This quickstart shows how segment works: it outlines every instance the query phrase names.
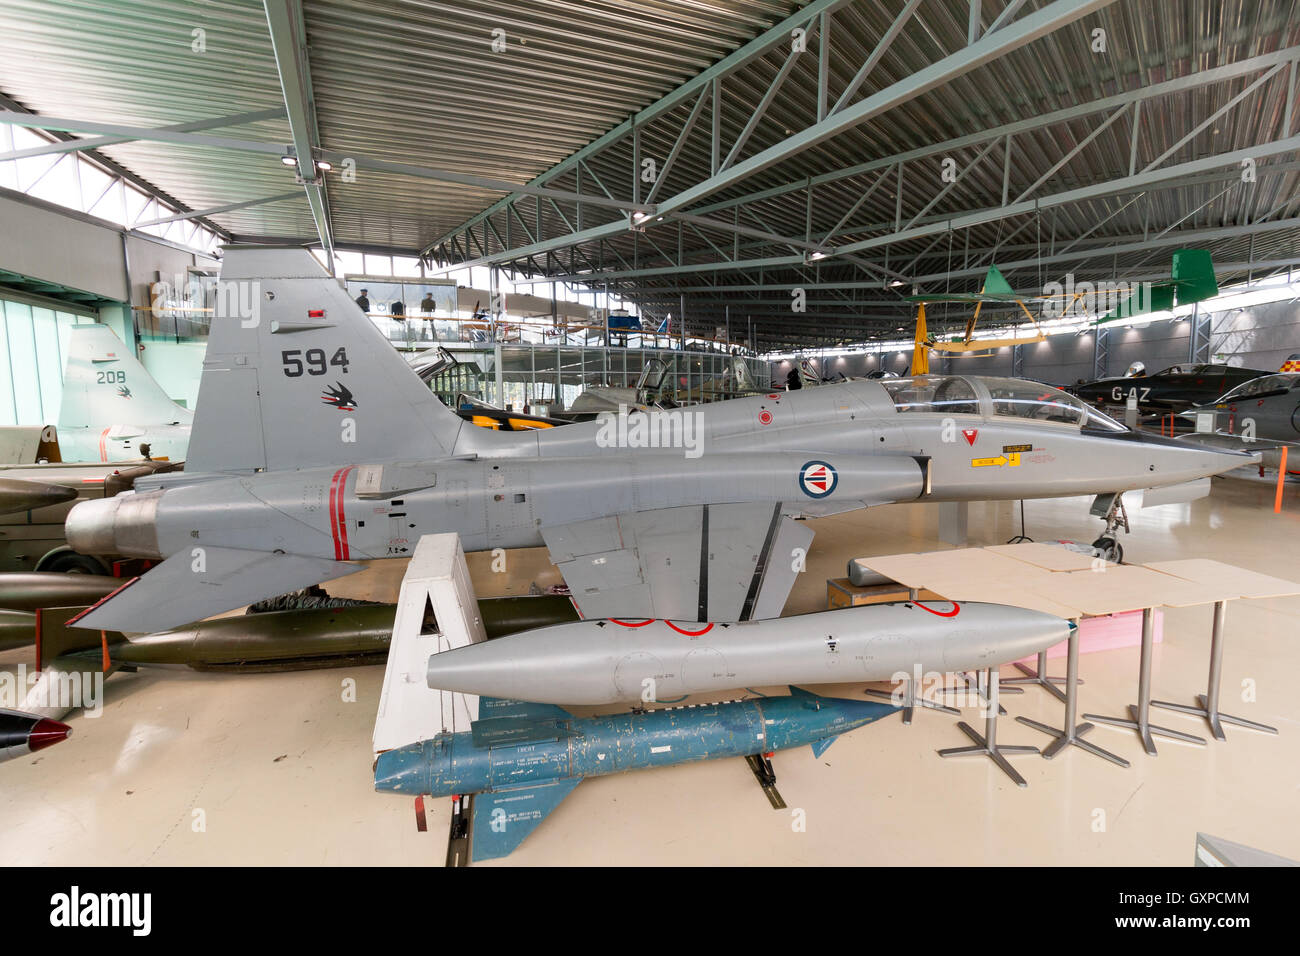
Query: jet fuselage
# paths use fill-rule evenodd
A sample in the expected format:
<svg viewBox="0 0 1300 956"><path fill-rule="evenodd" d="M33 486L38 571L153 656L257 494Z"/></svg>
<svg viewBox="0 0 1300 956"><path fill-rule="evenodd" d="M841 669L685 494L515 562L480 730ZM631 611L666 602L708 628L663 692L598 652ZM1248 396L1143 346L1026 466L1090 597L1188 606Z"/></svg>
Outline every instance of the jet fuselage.
<svg viewBox="0 0 1300 956"><path fill-rule="evenodd" d="M67 523L68 540L79 550L160 558L203 544L343 559L406 557L422 534L457 531L467 551L542 546L541 529L608 515L703 504L757 501L782 502L787 512L816 516L904 500L962 501L1050 497L1123 491L1183 482L1241 466L1246 456L1195 447L1125 430L1054 389L1017 380L934 377L922 380L854 381L667 411L640 412L530 433L496 433L470 427L462 429L451 457L421 461L382 461L235 476L168 475L137 481L137 493L78 507ZM644 447L655 436L677 447Z"/></svg>

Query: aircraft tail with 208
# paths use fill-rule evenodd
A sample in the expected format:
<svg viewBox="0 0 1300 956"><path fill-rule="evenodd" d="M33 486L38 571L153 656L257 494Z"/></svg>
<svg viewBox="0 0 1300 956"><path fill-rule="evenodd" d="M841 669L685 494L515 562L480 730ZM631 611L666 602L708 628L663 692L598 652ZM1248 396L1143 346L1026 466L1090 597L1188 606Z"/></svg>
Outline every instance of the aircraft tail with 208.
<svg viewBox="0 0 1300 956"><path fill-rule="evenodd" d="M77 505L67 523L68 540L80 550L138 555L163 562L82 616L77 627L134 631L161 630L359 570L361 560L408 556L423 533L457 531L466 550L547 546L583 616L735 621L779 616L797 573L792 554L808 547L814 532L797 520L896 502L977 500L1100 494L1178 484L1237 467L1250 458L1133 433L1070 395L1029 381L951 376L841 383L676 409L632 412L533 433L477 429L441 404L307 250L231 246L225 256L217 300L250 303L244 314L218 314L213 323L185 474L142 478L129 495Z"/></svg>
<svg viewBox="0 0 1300 956"><path fill-rule="evenodd" d="M185 458L194 413L172 401L145 368L109 327L97 324L84 324L71 327L58 425L60 452L64 461L116 462L137 460L145 456L181 460Z"/></svg>

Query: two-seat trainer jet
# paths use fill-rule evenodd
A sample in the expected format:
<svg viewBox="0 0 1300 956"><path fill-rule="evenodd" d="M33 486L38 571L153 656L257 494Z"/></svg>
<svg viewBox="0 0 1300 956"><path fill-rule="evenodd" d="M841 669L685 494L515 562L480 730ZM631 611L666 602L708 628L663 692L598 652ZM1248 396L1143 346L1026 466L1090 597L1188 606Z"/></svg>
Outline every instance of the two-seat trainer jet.
<svg viewBox="0 0 1300 956"><path fill-rule="evenodd" d="M77 550L166 559L80 617L79 627L137 632L163 630L361 569L354 561L408 556L423 533L457 531L466 551L547 545L584 617L733 621L779 617L814 532L797 517L829 515L891 502L1011 499L1120 492L1181 483L1237 467L1253 459L1132 432L1071 396L1031 381L945 376L841 383L669 410L648 410L535 432L496 432L468 424L437 400L344 291L303 248L230 247L225 254L217 301L257 304L248 314L217 314L212 325L185 473L141 477L132 493L76 505L67 521L67 539Z"/></svg>

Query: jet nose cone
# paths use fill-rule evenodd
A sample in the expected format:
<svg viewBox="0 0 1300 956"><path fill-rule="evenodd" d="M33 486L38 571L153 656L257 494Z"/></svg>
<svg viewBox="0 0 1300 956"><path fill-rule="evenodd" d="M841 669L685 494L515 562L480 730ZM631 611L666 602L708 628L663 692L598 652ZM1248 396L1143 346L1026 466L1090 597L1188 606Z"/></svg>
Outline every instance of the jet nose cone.
<svg viewBox="0 0 1300 956"><path fill-rule="evenodd" d="M110 554L116 552L114 527L121 499L115 497L81 502L72 508L65 521L65 536L69 544L75 551L85 554Z"/></svg>
<svg viewBox="0 0 1300 956"><path fill-rule="evenodd" d="M29 750L33 752L49 747L62 741L71 735L73 729L62 722L47 718L43 718L34 725L29 735L28 742Z"/></svg>
<svg viewBox="0 0 1300 956"><path fill-rule="evenodd" d="M1191 436L1173 438L1139 432L1139 441L1144 447L1151 465L1153 484L1166 484L1172 481L1184 481L1221 474L1259 461L1259 453L1211 447L1195 442Z"/></svg>

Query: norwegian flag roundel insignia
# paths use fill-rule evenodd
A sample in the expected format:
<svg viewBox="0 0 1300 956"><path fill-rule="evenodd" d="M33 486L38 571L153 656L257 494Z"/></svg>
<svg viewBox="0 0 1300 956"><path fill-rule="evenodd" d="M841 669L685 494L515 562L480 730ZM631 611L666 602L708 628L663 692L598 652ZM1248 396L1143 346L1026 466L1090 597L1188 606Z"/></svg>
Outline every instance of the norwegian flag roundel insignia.
<svg viewBox="0 0 1300 956"><path fill-rule="evenodd" d="M827 462L814 460L807 463L801 468L799 478L800 486L804 493L813 498L818 499L828 497L835 489L838 482L838 476L836 470Z"/></svg>
<svg viewBox="0 0 1300 956"><path fill-rule="evenodd" d="M971 428L973 429L963 429L962 433L969 446L973 446L978 436L978 429Z"/></svg>
<svg viewBox="0 0 1300 956"><path fill-rule="evenodd" d="M769 411L764 410L759 413L758 420L761 425L768 425L772 423L773 417Z"/></svg>

